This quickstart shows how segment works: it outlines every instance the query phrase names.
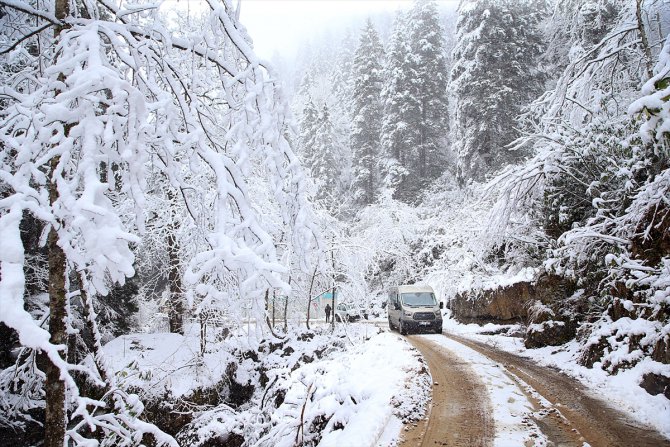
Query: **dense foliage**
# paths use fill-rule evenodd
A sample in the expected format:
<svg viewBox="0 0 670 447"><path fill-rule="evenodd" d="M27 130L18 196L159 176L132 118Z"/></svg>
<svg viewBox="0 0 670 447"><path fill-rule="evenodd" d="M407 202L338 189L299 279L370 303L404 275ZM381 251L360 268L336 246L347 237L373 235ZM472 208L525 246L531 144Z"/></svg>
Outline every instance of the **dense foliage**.
<svg viewBox="0 0 670 447"><path fill-rule="evenodd" d="M256 57L231 0L207 0L203 17L168 17L158 5L102 0L73 1L0 0L0 361L0 430L19 434L46 431L45 445L198 444L198 429L219 441L217 428L261 445L319 442L322 428L336 433L359 405L336 397L312 359L345 349L346 331L315 333L309 328L325 292L336 292L337 299L362 304L372 315L383 316L387 286L426 280L446 302L459 294L522 282L541 284L549 277L558 286L530 304L527 331L563 327L560 341L577 340L580 363L614 374L623 368L640 368L640 377L670 379L670 45L664 35L670 23L670 7L661 0L462 1L457 10L429 0L418 0L394 15L370 17L352 33L311 44L298 54L291 73L275 73ZM208 377L216 369L218 391L191 388L193 400L179 403L188 428L177 436L159 429L162 396L142 388L157 377L136 362L109 368L103 343L126 355L125 335L134 332L172 332L169 339L188 340L189 355L183 368ZM307 370L333 407L311 406L307 430L295 425L297 410L285 396L316 393L303 379ZM217 392L237 385L244 402L229 406ZM220 354L230 371L203 365ZM275 80L286 76L287 95ZM262 388L250 386L250 378L263 380Z"/></svg>

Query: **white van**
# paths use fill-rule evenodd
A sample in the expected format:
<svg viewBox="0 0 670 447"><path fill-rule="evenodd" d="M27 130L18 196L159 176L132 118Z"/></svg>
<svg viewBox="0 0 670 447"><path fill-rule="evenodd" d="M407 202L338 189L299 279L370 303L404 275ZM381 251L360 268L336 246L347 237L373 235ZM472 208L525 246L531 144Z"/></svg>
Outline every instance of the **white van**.
<svg viewBox="0 0 670 447"><path fill-rule="evenodd" d="M391 330L398 329L401 334L406 336L407 332L425 330L442 333L442 319L441 310L443 307L443 303L437 301L434 291L430 286L410 285L403 285L390 288L388 298L388 323Z"/></svg>

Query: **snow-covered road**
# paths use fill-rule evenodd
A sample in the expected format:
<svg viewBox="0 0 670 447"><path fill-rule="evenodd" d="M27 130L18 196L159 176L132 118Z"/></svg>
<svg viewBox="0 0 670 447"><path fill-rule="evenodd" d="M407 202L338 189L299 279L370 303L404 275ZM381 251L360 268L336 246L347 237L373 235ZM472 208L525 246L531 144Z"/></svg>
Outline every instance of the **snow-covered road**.
<svg viewBox="0 0 670 447"><path fill-rule="evenodd" d="M429 419L424 424L405 432L405 445L451 445L540 446L551 445L574 446L607 446L626 445L655 446L670 445L669 441L648 428L638 426L623 414L590 394L579 382L553 370L535 365L531 361L467 339L442 335L414 335L407 338L426 357L434 379L432 408ZM446 406L470 412L470 424L464 427L457 412L435 411ZM486 436L488 424L493 425L492 436ZM490 408L490 415L481 408ZM444 371L451 371L445 378Z"/></svg>

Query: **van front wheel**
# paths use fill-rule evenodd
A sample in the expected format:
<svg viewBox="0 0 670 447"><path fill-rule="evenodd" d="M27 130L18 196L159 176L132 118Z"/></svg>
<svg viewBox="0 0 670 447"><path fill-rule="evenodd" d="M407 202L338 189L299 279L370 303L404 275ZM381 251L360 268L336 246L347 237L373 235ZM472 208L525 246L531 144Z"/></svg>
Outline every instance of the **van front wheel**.
<svg viewBox="0 0 670 447"><path fill-rule="evenodd" d="M401 319L399 322L399 331L401 335L407 335L407 331Z"/></svg>

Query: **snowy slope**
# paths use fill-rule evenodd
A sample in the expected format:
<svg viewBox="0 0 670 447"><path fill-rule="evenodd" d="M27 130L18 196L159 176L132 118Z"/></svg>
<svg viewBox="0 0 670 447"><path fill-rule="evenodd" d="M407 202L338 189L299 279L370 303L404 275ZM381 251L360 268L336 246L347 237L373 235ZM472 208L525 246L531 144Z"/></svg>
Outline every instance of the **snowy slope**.
<svg viewBox="0 0 670 447"><path fill-rule="evenodd" d="M216 389L223 398L219 403L196 409L193 419L176 436L181 445L199 446L213 439L224 439L232 435L244 438L249 445L266 446L291 446L299 439L307 445L335 446L350 445L363 446L396 445L403 423L423 417L426 404L430 398L431 377L419 353L403 339L394 334L384 333L366 324L340 325L333 334L329 326L316 322L316 330L289 336L288 342L269 350L266 341L256 342L246 334L240 334L218 344L212 343L201 357L196 330L184 336L166 333L125 335L105 345L107 359L115 375L125 387L140 390L142 400L155 406L157 401L174 405L169 411L190 400L201 391ZM243 386L253 386L253 395L239 407L232 404L225 388L231 381Z"/></svg>

